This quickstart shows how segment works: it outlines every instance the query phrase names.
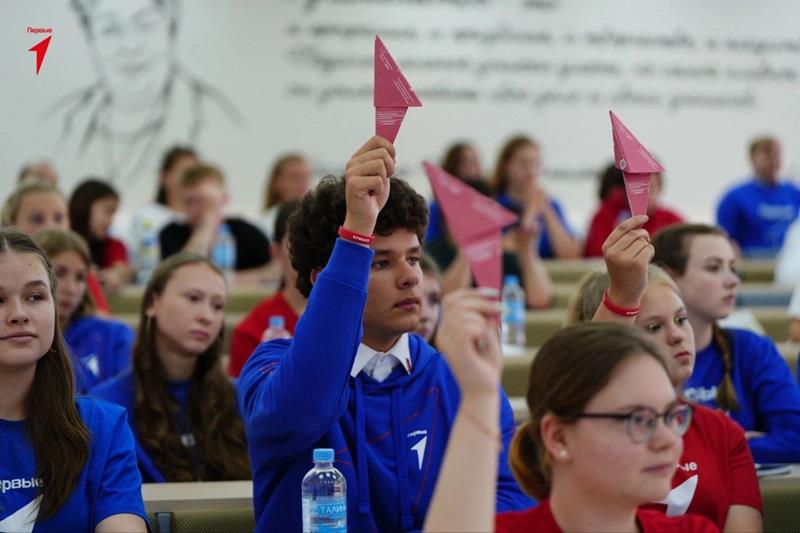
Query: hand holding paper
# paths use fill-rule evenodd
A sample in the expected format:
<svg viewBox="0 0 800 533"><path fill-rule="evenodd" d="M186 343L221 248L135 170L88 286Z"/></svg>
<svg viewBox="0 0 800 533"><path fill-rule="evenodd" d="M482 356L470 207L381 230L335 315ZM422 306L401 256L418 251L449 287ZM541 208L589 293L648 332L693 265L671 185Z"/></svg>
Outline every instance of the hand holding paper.
<svg viewBox="0 0 800 533"><path fill-rule="evenodd" d="M423 166L432 186L434 194L443 211L453 238L466 257L472 272L479 286L492 288L500 291L502 279L502 260L501 229L517 221L517 216L497 203L441 169L424 161Z"/></svg>
<svg viewBox="0 0 800 533"><path fill-rule="evenodd" d="M422 104L386 47L378 36L376 36L374 54L374 104L376 111L376 134L393 143L396 137L408 107L421 107Z"/></svg>
<svg viewBox="0 0 800 533"><path fill-rule="evenodd" d="M614 113L610 111L614 149L615 166L622 171L629 205L633 216L646 214L648 203L651 177L653 173L662 172L663 168L652 156Z"/></svg>

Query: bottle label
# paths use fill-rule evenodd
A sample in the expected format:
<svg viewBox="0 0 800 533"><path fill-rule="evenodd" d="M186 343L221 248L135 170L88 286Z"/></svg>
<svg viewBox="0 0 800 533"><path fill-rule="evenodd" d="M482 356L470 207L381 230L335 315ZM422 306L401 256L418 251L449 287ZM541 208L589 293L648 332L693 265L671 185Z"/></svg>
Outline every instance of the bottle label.
<svg viewBox="0 0 800 533"><path fill-rule="evenodd" d="M347 507L345 498L341 497L319 497L314 500L307 498L303 498L302 503L302 507L304 527L304 531L318 532L323 533L346 533L347 529Z"/></svg>
<svg viewBox="0 0 800 533"><path fill-rule="evenodd" d="M504 309L504 319L507 324L524 324L525 320L525 310L523 302L519 301L513 302L505 302Z"/></svg>

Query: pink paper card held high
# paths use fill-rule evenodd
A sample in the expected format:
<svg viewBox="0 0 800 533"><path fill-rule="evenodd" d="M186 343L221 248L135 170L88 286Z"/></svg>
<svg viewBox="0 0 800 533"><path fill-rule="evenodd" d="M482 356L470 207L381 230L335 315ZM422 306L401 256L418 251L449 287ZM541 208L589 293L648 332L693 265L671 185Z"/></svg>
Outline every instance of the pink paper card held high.
<svg viewBox="0 0 800 533"><path fill-rule="evenodd" d="M641 143L612 111L610 111L615 162L615 166L623 172L627 197L632 215L639 215L646 214L649 196L651 174L663 171L663 167L657 162Z"/></svg>
<svg viewBox="0 0 800 533"><path fill-rule="evenodd" d="M491 199L483 195L443 170L427 162L423 162L424 169L430 181L434 194L444 213L448 227L456 243L466 256L473 274L479 286L500 289L502 281L502 263L501 230L517 221L518 217Z"/></svg>
<svg viewBox="0 0 800 533"><path fill-rule="evenodd" d="M374 98L376 130L376 134L387 139L393 143L396 137L408 107L421 107L422 103L416 95L394 59L380 38L376 35L374 54Z"/></svg>

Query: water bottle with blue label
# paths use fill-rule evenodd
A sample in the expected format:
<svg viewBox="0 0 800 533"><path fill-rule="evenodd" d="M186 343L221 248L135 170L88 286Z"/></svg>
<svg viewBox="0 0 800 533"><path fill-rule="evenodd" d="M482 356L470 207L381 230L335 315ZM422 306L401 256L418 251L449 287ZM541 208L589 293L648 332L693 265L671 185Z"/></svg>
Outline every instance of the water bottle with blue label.
<svg viewBox="0 0 800 533"><path fill-rule="evenodd" d="M160 245L157 233L153 224L150 220L145 220L140 225L137 232L138 236L139 245L136 251L136 265L137 269L136 278L137 283L145 285L160 262Z"/></svg>
<svg viewBox="0 0 800 533"><path fill-rule="evenodd" d="M507 355L521 355L526 350L525 315L525 294L517 275L505 275L502 295L502 303L503 307L501 337L503 353Z"/></svg>
<svg viewBox="0 0 800 533"><path fill-rule="evenodd" d="M212 250L211 259L222 271L228 284L232 283L234 279L236 268L236 257L237 253L236 246L236 242L227 224L223 223L220 226L217 238Z"/></svg>
<svg viewBox="0 0 800 533"><path fill-rule="evenodd" d="M347 533L347 515L346 482L342 473L333 466L334 450L327 448L318 448L313 450L313 460L315 465L302 480L302 516L304 533Z"/></svg>

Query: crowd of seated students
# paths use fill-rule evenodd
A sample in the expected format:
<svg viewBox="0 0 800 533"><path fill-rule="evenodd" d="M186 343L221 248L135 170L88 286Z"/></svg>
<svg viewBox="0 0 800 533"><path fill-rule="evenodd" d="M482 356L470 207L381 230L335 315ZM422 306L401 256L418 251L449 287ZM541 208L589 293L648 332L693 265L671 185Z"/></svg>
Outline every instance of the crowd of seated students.
<svg viewBox="0 0 800 533"><path fill-rule="evenodd" d="M0 479L30 482L0 497L0 531L36 521L43 531L75 526L100 531L145 531L140 483L253 479L257 531L301 528L300 481L310 468L313 448L332 448L348 483L348 525L354 531L493 529L500 531L607 529L657 531L759 531L763 509L753 462L800 462L800 390L771 338L716 325L735 308L738 257L777 253L800 202L780 176L780 144L773 138L756 139L750 149L754 179L726 194L719 207L719 227L682 223L682 217L659 203L664 176L653 175L647 217L629 216L621 172L610 166L600 175L600 204L582 244L560 202L547 193L540 178L541 146L529 137L515 136L500 149L491 177L484 179L476 149L468 143L455 144L445 153L444 168L521 217L503 236L503 271L520 274L529 309L548 307L555 291L544 260L602 256L608 271L589 274L578 287L568 314L573 325L544 343L533 363L527 398L532 420L518 429L499 379L502 356L496 332L497 296L475 288L466 258L453 242L440 206L426 201L394 173L395 147L377 136L367 141L347 162L345 178L327 177L312 188L310 164L298 153L277 159L265 185L264 214L254 223L226 213L228 194L223 172L184 146L165 152L155 202L135 208L127 226L113 223L121 195L102 179L84 179L66 201L53 166L43 159L25 167L3 207L0 234L0 385L0 428L13 461L0 461ZM137 332L109 315L106 299L132 280L137 233L144 224L158 236L162 260L143 289ZM269 265L279 277L279 290L253 307L234 329L229 354L222 352L229 283L261 283ZM230 279L216 262L223 232L234 240L236 277ZM272 316L281 316L291 338L263 342ZM751 229L760 223L770 242L756 242ZM374 238L368 245L350 237L353 233Z"/></svg>

